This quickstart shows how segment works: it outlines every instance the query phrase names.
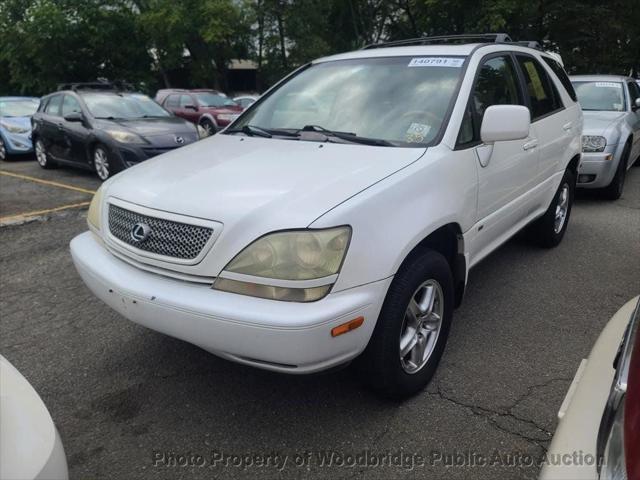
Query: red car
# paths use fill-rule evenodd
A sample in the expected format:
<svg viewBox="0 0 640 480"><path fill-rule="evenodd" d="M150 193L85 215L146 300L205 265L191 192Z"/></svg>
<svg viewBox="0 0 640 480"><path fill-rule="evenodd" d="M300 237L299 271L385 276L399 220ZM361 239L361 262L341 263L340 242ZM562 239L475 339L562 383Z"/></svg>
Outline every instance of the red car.
<svg viewBox="0 0 640 480"><path fill-rule="evenodd" d="M218 91L207 89L164 89L157 92L155 100L166 109L178 116L188 120L202 127L210 136L225 127L239 116L243 109L237 102Z"/></svg>

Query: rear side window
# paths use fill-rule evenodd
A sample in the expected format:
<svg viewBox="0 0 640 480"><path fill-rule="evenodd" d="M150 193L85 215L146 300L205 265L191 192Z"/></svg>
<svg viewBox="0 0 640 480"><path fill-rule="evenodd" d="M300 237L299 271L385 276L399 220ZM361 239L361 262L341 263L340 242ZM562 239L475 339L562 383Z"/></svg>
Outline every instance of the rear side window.
<svg viewBox="0 0 640 480"><path fill-rule="evenodd" d="M527 94L529 98L532 121L544 116L562 107L550 79L541 65L532 57L518 55L517 59L525 79Z"/></svg>
<svg viewBox="0 0 640 480"><path fill-rule="evenodd" d="M515 67L510 56L497 56L484 61L479 70L469 106L462 123L457 144L462 145L479 140L480 127L484 113L489 106L496 105L523 105Z"/></svg>
<svg viewBox="0 0 640 480"><path fill-rule="evenodd" d="M56 95L51 97L46 105L45 112L50 115L56 116L60 116L60 108L62 97L62 95Z"/></svg>
<svg viewBox="0 0 640 480"><path fill-rule="evenodd" d="M564 69L560 64L560 63L553 59L548 57L543 57L545 62L552 70L558 78L566 90L570 97L573 101L577 101L577 96L572 84L569 78Z"/></svg>
<svg viewBox="0 0 640 480"><path fill-rule="evenodd" d="M178 108L180 96L178 95L169 95L165 102L165 107L170 108Z"/></svg>

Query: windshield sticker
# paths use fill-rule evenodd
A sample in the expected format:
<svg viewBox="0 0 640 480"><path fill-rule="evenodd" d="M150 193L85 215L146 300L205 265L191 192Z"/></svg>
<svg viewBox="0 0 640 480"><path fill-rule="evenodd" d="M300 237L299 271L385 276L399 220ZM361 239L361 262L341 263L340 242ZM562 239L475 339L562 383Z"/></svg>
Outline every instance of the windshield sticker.
<svg viewBox="0 0 640 480"><path fill-rule="evenodd" d="M610 82L596 82L595 85L597 87L614 88L618 88L618 89L622 88L622 85L620 83Z"/></svg>
<svg viewBox="0 0 640 480"><path fill-rule="evenodd" d="M405 136L405 140L410 143L422 143L428 134L432 127L429 125L417 123L412 123L407 130Z"/></svg>
<svg viewBox="0 0 640 480"><path fill-rule="evenodd" d="M424 57L420 58L412 58L408 65L410 67L450 67L459 68L463 66L464 60L463 58L445 57Z"/></svg>

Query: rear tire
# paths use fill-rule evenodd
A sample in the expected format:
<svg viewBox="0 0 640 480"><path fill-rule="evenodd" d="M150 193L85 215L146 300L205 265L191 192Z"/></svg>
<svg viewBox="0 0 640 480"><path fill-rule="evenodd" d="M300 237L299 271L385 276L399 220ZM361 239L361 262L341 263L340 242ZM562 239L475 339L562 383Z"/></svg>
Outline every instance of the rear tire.
<svg viewBox="0 0 640 480"><path fill-rule="evenodd" d="M534 222L529 228L529 232L533 240L541 246L545 248L551 248L557 246L562 240L567 229L574 199L576 178L571 170L566 170L559 187L550 205L545 214Z"/></svg>
<svg viewBox="0 0 640 480"><path fill-rule="evenodd" d="M455 296L452 272L444 256L432 250L426 250L401 267L390 286L370 342L362 355L355 364L368 384L383 396L395 399L406 398L422 390L432 378L443 354L450 328Z"/></svg>
<svg viewBox="0 0 640 480"><path fill-rule="evenodd" d="M40 166L45 169L55 168L56 164L50 157L46 150L44 143L39 137L35 143L34 149L37 161Z"/></svg>
<svg viewBox="0 0 640 480"><path fill-rule="evenodd" d="M614 176L610 184L602 190L602 193L605 198L613 201L619 199L623 192L628 160L630 155L631 145L627 143L624 149Z"/></svg>

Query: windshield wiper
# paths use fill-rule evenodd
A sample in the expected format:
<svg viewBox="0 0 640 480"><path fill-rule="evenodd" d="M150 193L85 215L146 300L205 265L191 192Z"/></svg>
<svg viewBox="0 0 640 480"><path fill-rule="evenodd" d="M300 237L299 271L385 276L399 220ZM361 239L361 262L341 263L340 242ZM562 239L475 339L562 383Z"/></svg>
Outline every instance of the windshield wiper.
<svg viewBox="0 0 640 480"><path fill-rule="evenodd" d="M258 136L266 138L271 138L275 136L298 137L298 133L294 132L284 129L269 129L253 125L244 125L243 127L230 129L223 132L228 134L243 133L249 136Z"/></svg>
<svg viewBox="0 0 640 480"><path fill-rule="evenodd" d="M349 132L333 131L317 125L306 125L297 132L314 132L321 133L329 137L334 137L348 142L376 146L394 146L394 144L386 140L373 138L362 137L358 137L356 133Z"/></svg>

